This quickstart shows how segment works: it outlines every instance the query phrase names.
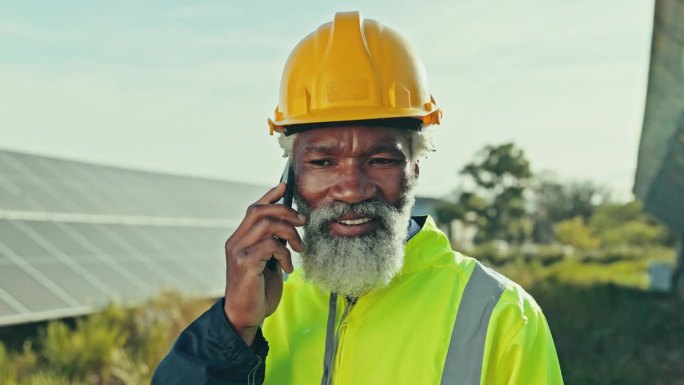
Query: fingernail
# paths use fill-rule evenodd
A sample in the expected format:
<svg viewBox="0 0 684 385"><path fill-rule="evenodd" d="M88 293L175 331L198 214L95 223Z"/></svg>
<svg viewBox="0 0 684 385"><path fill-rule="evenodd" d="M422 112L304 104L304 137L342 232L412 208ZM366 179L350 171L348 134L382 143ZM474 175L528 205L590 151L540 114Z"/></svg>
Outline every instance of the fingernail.
<svg viewBox="0 0 684 385"><path fill-rule="evenodd" d="M305 221L306 219L306 217L304 215L300 214L298 214L298 217L300 221Z"/></svg>

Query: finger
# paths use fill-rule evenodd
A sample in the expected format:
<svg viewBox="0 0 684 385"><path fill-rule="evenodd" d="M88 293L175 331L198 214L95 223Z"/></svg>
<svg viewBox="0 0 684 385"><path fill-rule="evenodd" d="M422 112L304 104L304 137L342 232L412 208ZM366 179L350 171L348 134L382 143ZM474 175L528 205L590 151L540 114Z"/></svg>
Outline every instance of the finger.
<svg viewBox="0 0 684 385"><path fill-rule="evenodd" d="M295 228L291 223L270 217L263 217L250 228L250 230L241 235L238 243L235 248L242 249L250 247L266 239L275 237L287 241L295 251L302 252L304 248L303 242Z"/></svg>
<svg viewBox="0 0 684 385"><path fill-rule="evenodd" d="M246 264L255 264L258 268L258 272L262 273L266 267L266 263L270 260L271 256L276 259L283 270L289 273L293 272L293 266L290 251L282 244L275 239L271 237L260 242L244 250L241 257L251 260Z"/></svg>
<svg viewBox="0 0 684 385"><path fill-rule="evenodd" d="M249 207L243 220L236 231L235 230L236 237L242 237L253 227L260 221L266 218L270 218L283 221L288 222L293 226L303 226L306 221L305 217L293 209L282 205L265 204L261 205L254 204Z"/></svg>
<svg viewBox="0 0 684 385"><path fill-rule="evenodd" d="M270 218L264 218L258 222L257 222L253 228L253 235L261 238L272 237L276 237L281 240L285 241L290 244L293 250L299 252L303 252L304 248L303 242L299 234L293 226L288 222Z"/></svg>
<svg viewBox="0 0 684 385"><path fill-rule="evenodd" d="M243 282L241 285L263 274L266 268L266 264L271 257L276 259L281 268L286 271L291 271L292 267L290 252L288 249L274 238L268 238L250 247L239 250L229 261L228 266L228 278L229 282Z"/></svg>
<svg viewBox="0 0 684 385"><path fill-rule="evenodd" d="M286 190L286 183L280 183L271 189L254 204L272 204L277 202L281 198L282 198Z"/></svg>
<svg viewBox="0 0 684 385"><path fill-rule="evenodd" d="M239 239L245 236L257 222L264 218L270 217L276 219L288 222L293 226L302 226L306 223L306 218L293 209L282 205L276 205L268 204L262 205L252 204L247 210L245 216L240 224L228 241L230 243L232 239Z"/></svg>

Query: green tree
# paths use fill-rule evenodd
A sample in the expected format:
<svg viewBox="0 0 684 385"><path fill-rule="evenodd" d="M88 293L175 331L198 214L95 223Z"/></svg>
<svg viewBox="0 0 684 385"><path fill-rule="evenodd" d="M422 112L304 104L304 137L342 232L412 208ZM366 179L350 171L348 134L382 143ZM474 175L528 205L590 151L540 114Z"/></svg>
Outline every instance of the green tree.
<svg viewBox="0 0 684 385"><path fill-rule="evenodd" d="M600 205L610 200L610 194L607 189L590 181L573 181L565 183L558 181L556 177L549 173L544 173L538 177L533 186L534 198L536 209L553 223L579 216L585 220L588 220Z"/></svg>
<svg viewBox="0 0 684 385"><path fill-rule="evenodd" d="M590 181L581 181L561 182L553 173L546 171L537 176L533 183L534 223L533 239L540 243L548 243L554 241L554 224L571 218L581 217L586 223L600 205L610 200L610 194L609 190Z"/></svg>
<svg viewBox="0 0 684 385"><path fill-rule="evenodd" d="M486 146L476 154L475 159L464 167L459 173L468 176L473 183L473 190L460 193L457 204L465 217L474 216L474 221L478 226L478 240L502 239L519 244L531 234L532 223L526 215L524 195L532 174L528 161L525 156L523 151L510 142L499 146L490 145Z"/></svg>

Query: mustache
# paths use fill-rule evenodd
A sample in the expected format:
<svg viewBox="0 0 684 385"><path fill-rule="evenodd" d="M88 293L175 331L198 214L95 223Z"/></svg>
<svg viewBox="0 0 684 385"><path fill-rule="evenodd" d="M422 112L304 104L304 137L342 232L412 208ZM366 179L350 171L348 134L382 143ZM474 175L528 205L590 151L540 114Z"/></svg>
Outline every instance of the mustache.
<svg viewBox="0 0 684 385"><path fill-rule="evenodd" d="M323 230L327 231L328 226L334 221L343 216L348 215L355 215L373 218L378 221L380 229L388 229L392 219L401 214L400 210L381 199L375 198L366 201L350 204L343 202L336 201L316 209L312 209L299 196L295 195L295 201L298 207L298 211L306 217L307 227Z"/></svg>

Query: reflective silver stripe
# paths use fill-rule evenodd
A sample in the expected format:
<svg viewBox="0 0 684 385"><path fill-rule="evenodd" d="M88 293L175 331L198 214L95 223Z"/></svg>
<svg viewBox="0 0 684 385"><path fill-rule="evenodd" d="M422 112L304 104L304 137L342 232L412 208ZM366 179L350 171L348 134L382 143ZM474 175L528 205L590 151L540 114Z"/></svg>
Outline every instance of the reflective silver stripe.
<svg viewBox="0 0 684 385"><path fill-rule="evenodd" d="M478 261L465 288L459 306L444 367L441 385L479 385L480 382L486 335L490 318L494 307L503 293L505 278L483 266Z"/></svg>
<svg viewBox="0 0 684 385"><path fill-rule="evenodd" d="M335 326L337 295L336 293L331 293L329 303L329 310L327 324L325 347L324 362L323 374L321 382L321 385L329 385L331 382L333 361L335 352Z"/></svg>

